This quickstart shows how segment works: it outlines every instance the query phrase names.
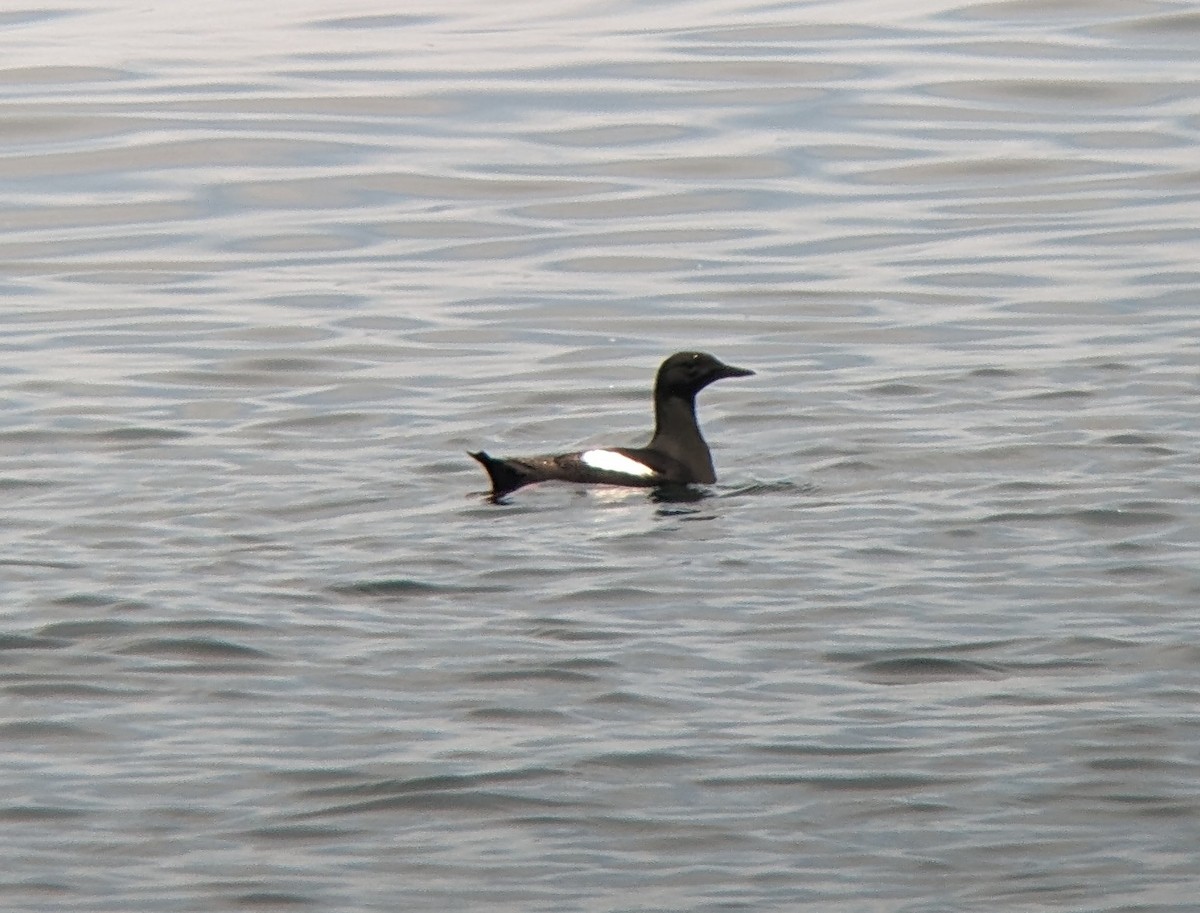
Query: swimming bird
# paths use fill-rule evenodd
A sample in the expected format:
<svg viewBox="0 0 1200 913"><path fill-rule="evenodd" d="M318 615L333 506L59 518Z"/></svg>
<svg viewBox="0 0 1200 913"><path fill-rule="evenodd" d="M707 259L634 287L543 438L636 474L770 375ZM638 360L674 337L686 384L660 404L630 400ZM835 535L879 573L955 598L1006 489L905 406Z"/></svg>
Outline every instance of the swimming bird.
<svg viewBox="0 0 1200 913"><path fill-rule="evenodd" d="M711 383L721 379L754 375L753 371L724 364L709 353L679 352L668 357L658 369L654 389L655 430L649 444L642 448L597 448L564 454L523 457L495 458L483 451L468 453L487 470L492 484L491 500L496 501L529 484L551 480L584 483L642 487L715 483L716 476L710 452L698 426L695 410L695 396Z"/></svg>

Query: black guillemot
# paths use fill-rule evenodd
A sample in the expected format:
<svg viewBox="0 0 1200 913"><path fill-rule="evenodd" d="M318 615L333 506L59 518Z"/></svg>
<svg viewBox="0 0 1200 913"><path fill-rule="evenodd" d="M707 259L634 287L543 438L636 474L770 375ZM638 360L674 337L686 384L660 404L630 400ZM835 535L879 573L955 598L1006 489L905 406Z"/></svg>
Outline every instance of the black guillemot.
<svg viewBox="0 0 1200 913"><path fill-rule="evenodd" d="M482 451L468 453L486 468L492 483L491 500L498 500L526 485L543 481L556 480L578 483L646 487L715 483L716 477L710 451L700 432L695 413L695 397L705 387L719 379L754 375L753 371L724 364L710 354L696 352L679 352L667 358L659 368L654 387L655 431L649 443L645 448L595 448L572 453L526 457L495 458Z"/></svg>

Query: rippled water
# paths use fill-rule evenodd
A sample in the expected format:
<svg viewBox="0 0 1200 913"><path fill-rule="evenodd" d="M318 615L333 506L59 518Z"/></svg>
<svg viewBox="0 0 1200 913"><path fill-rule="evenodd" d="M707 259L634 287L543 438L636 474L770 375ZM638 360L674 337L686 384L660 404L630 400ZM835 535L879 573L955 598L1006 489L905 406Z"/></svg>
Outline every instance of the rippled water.
<svg viewBox="0 0 1200 913"><path fill-rule="evenodd" d="M0 906L7 910L489 910L1192 911L1200 814L1200 430L1200 61L1200 16L1191 3L956 2L440 4L130 5L89 1L0 14L0 263L0 591L4 594ZM466 448L515 453L644 441L653 369L676 348L703 348L759 374L706 390L700 408L722 480L696 502L658 502L644 493L539 486L492 506Z"/></svg>

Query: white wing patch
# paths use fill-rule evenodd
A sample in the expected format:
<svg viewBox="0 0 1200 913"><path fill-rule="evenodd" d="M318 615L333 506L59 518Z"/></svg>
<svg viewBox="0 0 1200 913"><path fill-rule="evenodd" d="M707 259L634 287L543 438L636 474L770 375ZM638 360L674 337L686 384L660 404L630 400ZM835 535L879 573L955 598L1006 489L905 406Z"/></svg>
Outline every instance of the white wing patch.
<svg viewBox="0 0 1200 913"><path fill-rule="evenodd" d="M580 460L585 464L594 469L645 478L653 477L658 474L652 468L617 452L600 449L584 451L580 456Z"/></svg>

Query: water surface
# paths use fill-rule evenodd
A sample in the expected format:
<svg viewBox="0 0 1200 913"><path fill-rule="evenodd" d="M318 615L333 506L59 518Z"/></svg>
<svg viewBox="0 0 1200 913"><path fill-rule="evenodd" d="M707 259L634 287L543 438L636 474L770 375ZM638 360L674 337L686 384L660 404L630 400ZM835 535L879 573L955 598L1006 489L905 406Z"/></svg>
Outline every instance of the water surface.
<svg viewBox="0 0 1200 913"><path fill-rule="evenodd" d="M1194 907L1200 810L1198 418L1200 414L1198 16L1188 3L921 2L427 5L131 6L89 2L0 14L7 52L0 66L0 290L0 590L4 596L0 903L8 910L449 910L1185 911ZM646 440L652 372L679 348L704 348L759 374L706 390L700 408L722 480L693 502L545 485L492 506L467 448L514 454Z"/></svg>

